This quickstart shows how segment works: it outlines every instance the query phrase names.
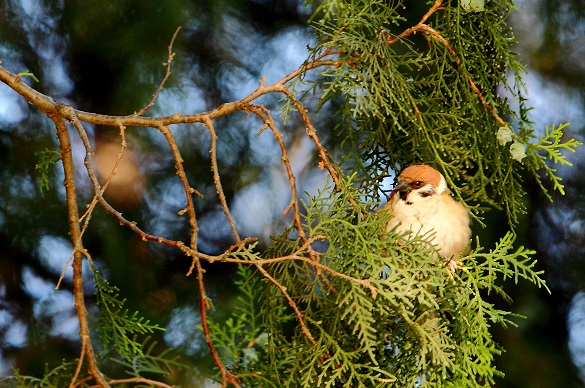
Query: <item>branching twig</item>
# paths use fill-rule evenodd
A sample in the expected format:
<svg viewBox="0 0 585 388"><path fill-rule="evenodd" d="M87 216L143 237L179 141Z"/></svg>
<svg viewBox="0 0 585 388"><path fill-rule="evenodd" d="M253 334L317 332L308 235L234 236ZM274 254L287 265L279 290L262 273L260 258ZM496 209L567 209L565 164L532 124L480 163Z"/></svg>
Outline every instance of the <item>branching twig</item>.
<svg viewBox="0 0 585 388"><path fill-rule="evenodd" d="M249 110L256 114L262 120L264 124L259 134L266 128L270 128L281 149L282 159L284 165L289 179L289 185L291 189L291 198L289 204L282 213L285 214L293 208L293 218L295 226L299 234L301 241L306 245L308 240L301 221L298 196L296 185L296 178L292 170L283 137L276 125L268 109L263 106L250 105ZM317 275L322 279L325 284L332 292L337 292L330 284L327 278L323 276L319 267L314 267ZM318 261L318 256L311 251L308 251L311 260Z"/></svg>
<svg viewBox="0 0 585 388"><path fill-rule="evenodd" d="M424 30L426 26L425 24L428 19L438 10L442 4L442 0L436 0L435 2L429 9L417 24L411 27L406 29L401 33L397 36L393 36L389 33L385 31L386 36L386 40L389 45L396 43L400 39L405 38L419 31Z"/></svg>

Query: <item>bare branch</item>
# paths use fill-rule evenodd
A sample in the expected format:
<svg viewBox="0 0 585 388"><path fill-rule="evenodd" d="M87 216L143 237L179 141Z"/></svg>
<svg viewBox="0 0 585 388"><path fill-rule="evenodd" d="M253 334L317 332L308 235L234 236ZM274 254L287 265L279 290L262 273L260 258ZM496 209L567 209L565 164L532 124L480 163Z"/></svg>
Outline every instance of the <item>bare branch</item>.
<svg viewBox="0 0 585 388"><path fill-rule="evenodd" d="M209 129L211 140L210 150L211 168L214 178L214 182L220 203L229 223L236 242L240 242L240 237L236 227L235 223L228 206L221 182L217 160L217 135L212 121L208 116L205 121L205 126Z"/></svg>
<svg viewBox="0 0 585 388"><path fill-rule="evenodd" d="M146 106L136 113L137 116L142 116L149 109L154 105L158 96L163 89L166 82L171 74L171 63L175 55L175 54L172 50L173 45L176 38L181 28L179 25L174 34L168 47L168 57L167 62L163 63L166 68L166 73L163 79L159 85L150 102Z"/></svg>
<svg viewBox="0 0 585 388"><path fill-rule="evenodd" d="M61 117L55 112L49 116L53 121L56 127L60 144L61 158L64 167L65 179L64 183L66 191L66 198L71 237L74 247L73 273L74 303L79 321L80 328L79 330L83 353L81 355L80 362L84 357L88 365L88 370L100 387L109 387L98 368L92 346L87 314L84 298L82 268L82 264L83 258L82 249L81 231L79 221L75 176L71 144L68 131L67 126Z"/></svg>

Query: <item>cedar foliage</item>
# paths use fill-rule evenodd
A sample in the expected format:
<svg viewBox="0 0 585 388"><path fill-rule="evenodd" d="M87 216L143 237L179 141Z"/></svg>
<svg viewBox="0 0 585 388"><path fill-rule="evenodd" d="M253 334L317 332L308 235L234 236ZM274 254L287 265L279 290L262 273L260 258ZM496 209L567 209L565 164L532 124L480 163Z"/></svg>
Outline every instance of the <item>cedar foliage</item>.
<svg viewBox="0 0 585 388"><path fill-rule="evenodd" d="M510 300L501 284L508 278L528 280L539 287L546 287L539 271L535 270L534 250L514 246L514 227L525 210L523 180L529 173L547 193L541 182L542 174L553 181L555 189L562 193L562 185L548 161L568 165L561 150L573 152L579 143L572 139L562 141L564 125L536 129L528 119L521 78L523 69L513 52L514 38L505 18L514 5L509 1L488 2L483 11L469 12L454 1L442 3L417 34L393 40L423 15L408 15L407 1L322 1L312 19L319 42L312 50L313 59L327 51L335 53L341 66L328 67L314 80L297 79L295 86L299 92L318 91L321 108L332 102L339 107L336 134L342 138L343 151L336 161L351 173L343 183L325 189L306 203L303 227L308 236L321 236L319 261L334 270L359 279L367 279L377 292L343 278L318 274L310 264L287 261L265 267L289 292L316 338L314 342L289 323L296 320L287 300L267 282L258 281L259 274L249 268L241 268L241 305L250 307L235 314L226 326L216 321L214 328L219 345L228 350L233 370L247 386L357 387L396 386L461 387L494 384L494 377L502 374L494 367L494 358L503 351L491 337L491 325L512 325L511 312L498 309L485 299L491 292ZM469 207L476 222L481 225L482 212L502 208L508 215L510 230L494 247L482 247L479 240L473 242L471 255L463 259L463 268L452 276L431 254L433 249L422 236L401 247L395 244L396 235L380 236L387 216L371 212L377 207L382 179L402 167L420 162L432 164L444 174L455 196ZM266 257L277 257L295 252L303 245L292 226L275 239ZM520 103L517 112L497 92L504 89ZM511 144L497 140L500 130L511 131ZM238 332L240 347L234 349L230 335ZM259 346L254 339L267 334L268 341Z"/></svg>
<svg viewBox="0 0 585 388"><path fill-rule="evenodd" d="M514 228L525 209L523 180L527 175L541 184L542 175L553 181L553 188L562 193L564 188L549 163L568 164L561 151L574 151L578 141L562 139L565 125L534 129L528 119L521 77L523 69L512 50L514 39L505 19L513 5L512 1L491 1L472 12L467 1L430 1L424 14L413 14L408 1L367 0L325 0L315 5L312 25L318 38L306 63L324 60L319 75L307 77L304 70L286 84L293 91L281 104L285 120L296 110L303 111L315 93L319 99L316 109L337 109L335 135L341 139L341 150L330 151L338 179L302 203L301 218L273 238L268 250L243 240L216 260L239 262L238 306L228 320L210 319L210 335L225 367L244 387L370 387L389 386L462 387L493 384L500 372L494 367L494 358L503 351L489 333L493 325L512 325L511 312L498 309L485 298L492 293L509 300L502 285L505 279L525 280L546 288L540 272L535 270L534 251L514 245ZM394 241L401 236L383 232L390 215L376 213L383 180L411 163L430 163L443 173L455 197L466 204L478 225L485 210L502 209L507 213L510 231L494 246L483 247L477 238L461 269L452 275L436 257L427 236L419 236L400 246ZM97 299L102 310L99 327L106 350L97 357L101 364L112 360L125 368L130 376L170 374L181 365L166 351L152 355L154 347L132 335L156 332L160 327L127 310L117 289L94 270ZM22 386L57 387L70 382L78 359L58 365L41 379L15 374L13 380ZM517 111L497 91L505 90L520 104ZM269 114L257 107L249 110L270 124ZM77 375L82 381L91 381L84 370ZM185 245L175 244L193 257Z"/></svg>

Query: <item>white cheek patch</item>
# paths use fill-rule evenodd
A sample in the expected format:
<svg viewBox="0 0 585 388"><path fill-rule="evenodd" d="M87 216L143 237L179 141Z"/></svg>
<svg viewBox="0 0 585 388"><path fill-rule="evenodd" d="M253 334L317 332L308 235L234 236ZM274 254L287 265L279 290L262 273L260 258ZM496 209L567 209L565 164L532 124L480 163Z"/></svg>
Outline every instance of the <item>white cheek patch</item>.
<svg viewBox="0 0 585 388"><path fill-rule="evenodd" d="M435 188L431 185L427 185L423 188L418 191L419 195L424 198L434 195L436 192Z"/></svg>
<svg viewBox="0 0 585 388"><path fill-rule="evenodd" d="M442 194L448 190L447 186L446 181L443 175L441 173L441 178L439 184L437 188L437 192L440 194Z"/></svg>

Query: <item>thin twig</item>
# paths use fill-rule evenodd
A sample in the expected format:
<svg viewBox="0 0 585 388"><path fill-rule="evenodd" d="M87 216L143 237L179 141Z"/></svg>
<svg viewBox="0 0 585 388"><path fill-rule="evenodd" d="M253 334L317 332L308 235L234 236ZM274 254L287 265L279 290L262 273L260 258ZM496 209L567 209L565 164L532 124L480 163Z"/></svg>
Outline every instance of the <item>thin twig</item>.
<svg viewBox="0 0 585 388"><path fill-rule="evenodd" d="M222 361L213 343L208 324L207 310L209 309L209 304L204 282L203 275L205 271L202 267L199 258L194 260L197 276L197 280L199 291L199 308L204 336L211 353L213 359L217 367L219 368L222 378L221 387L227 387L228 383L233 385L235 387L241 387L236 377L230 372Z"/></svg>
<svg viewBox="0 0 585 388"><path fill-rule="evenodd" d="M217 158L217 134L216 134L213 122L208 116L204 122L210 133L211 140L210 147L211 170L212 170L214 182L220 203L229 223L236 242L240 242L240 237L234 220L229 209L223 188L221 182Z"/></svg>
<svg viewBox="0 0 585 388"><path fill-rule="evenodd" d="M389 45L396 43L400 39L402 39L421 30L425 29L424 27L427 20L439 9L442 4L442 0L436 0L435 2L423 16L419 22L415 25L411 27L406 29L401 33L397 36L393 36L386 31L384 31L386 35L386 40Z"/></svg>
<svg viewBox="0 0 585 388"><path fill-rule="evenodd" d="M82 369L84 359L83 355L85 354L86 350L86 342L82 341L81 345L81 349L80 353L81 355L79 358L75 372L71 379L71 381L69 387L72 388L77 386L77 380L81 372L81 367Z"/></svg>
<svg viewBox="0 0 585 388"><path fill-rule="evenodd" d="M301 326L301 331L307 338L312 344L316 343L316 341L305 322L304 314L300 310L297 304L292 298L288 292L286 287L284 286L273 277L259 264L255 264L256 268L261 272L263 276L271 282L274 286L278 288L281 293L285 298L293 309Z"/></svg>
<svg viewBox="0 0 585 388"><path fill-rule="evenodd" d="M125 127L120 124L121 148L117 156L113 167L109 175L104 184L99 191L99 192L103 194L116 173L118 167L124 152L127 146L124 133ZM94 195L91 202L87 206L86 212L80 217L79 222L84 221L81 231L81 238L89 226L89 222L97 204L99 202L97 195ZM61 273L56 286L55 289L59 289L61 283L64 278L67 269L73 257L73 254L67 261ZM86 150L86 159L87 163L92 164L89 159L94 153L88 142ZM72 120L73 125L75 126L77 130L85 133L85 130L82 125L78 120ZM75 112L68 108L67 109L69 119L74 116ZM91 264L92 262L91 256L85 249L84 253Z"/></svg>
<svg viewBox="0 0 585 388"><path fill-rule="evenodd" d="M193 199L193 194L197 194L198 196L203 197L203 195L189 185L187 175L183 167L183 162L184 162L170 129L165 125L160 125L156 127L165 137L172 151L175 162L176 173L180 179L185 193L187 205L186 208L188 213L190 228L191 228L190 243L192 249L197 250L197 244L198 226L197 224L194 204Z"/></svg>
<svg viewBox="0 0 585 388"><path fill-rule="evenodd" d="M133 378L109 380L110 385L125 384L135 383L140 384L146 384L152 386L160 387L165 388L173 388L176 386L166 384L158 381L145 378L141 377L133 377Z"/></svg>
<svg viewBox="0 0 585 388"><path fill-rule="evenodd" d="M466 74L466 77L472 89L477 95L480 101L484 107L488 110L498 123L502 126L507 126L507 124L497 113L492 105L486 102L481 92L469 74Z"/></svg>
<svg viewBox="0 0 585 388"><path fill-rule="evenodd" d="M296 178L292 169L282 134L278 129L268 109L264 106L250 105L249 110L256 114L264 122L262 129L258 132L260 133L266 128L270 128L281 149L282 159L284 165L289 179L289 185L291 189L291 198L289 204L282 214L286 214L292 207L293 211L293 219L300 238L303 244L307 244L308 240L301 221L299 202L296 185ZM328 280L321 272L319 267L314 267L317 274L328 288L333 292L336 292ZM318 256L311 251L308 251L311 260L318 261Z"/></svg>
<svg viewBox="0 0 585 388"><path fill-rule="evenodd" d="M180 25L176 30L172 37L171 41L168 47L168 57L167 62L163 63L166 68L166 73L163 79L159 85L150 102L146 106L136 113L137 116L141 116L154 105L158 96L163 89L166 82L171 74L171 63L175 55L175 54L172 50L174 42L181 28Z"/></svg>

